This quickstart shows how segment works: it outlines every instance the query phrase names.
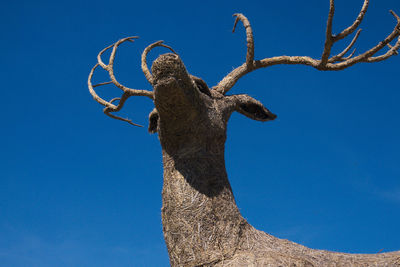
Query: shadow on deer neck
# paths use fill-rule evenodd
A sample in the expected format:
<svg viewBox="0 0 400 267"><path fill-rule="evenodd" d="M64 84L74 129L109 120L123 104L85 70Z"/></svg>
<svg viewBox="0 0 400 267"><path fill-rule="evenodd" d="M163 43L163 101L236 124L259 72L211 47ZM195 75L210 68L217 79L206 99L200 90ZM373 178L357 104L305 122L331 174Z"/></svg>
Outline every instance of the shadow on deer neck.
<svg viewBox="0 0 400 267"><path fill-rule="evenodd" d="M227 124L232 112L237 111L253 119L264 121L274 119L276 116L268 111L261 103L246 95L225 96L215 90L210 90L205 82L199 78L189 74L179 56L175 54L169 53L159 56L153 63L152 67L155 109L150 116L150 124L154 132L157 131L163 149L164 167L173 165L194 188L200 192L211 197L217 195L225 188L231 191L225 168L224 151Z"/></svg>
<svg viewBox="0 0 400 267"><path fill-rule="evenodd" d="M189 74L179 57L174 54L165 54L158 57L152 65L152 72L154 76L154 101L157 112L157 130L163 150L164 166L171 166L182 174L190 185L199 192L211 197L216 195L226 187L231 191L226 175L224 161L224 146L226 139L226 127L230 114L228 110L223 111L218 108L220 104L217 99L213 98L206 84L199 79Z"/></svg>
<svg viewBox="0 0 400 267"><path fill-rule="evenodd" d="M172 54L165 54L158 57L154 62L152 66L152 70L154 77L154 102L157 112L158 127L157 131L159 135L162 146L170 155L183 157L194 156L194 152L201 150L208 151L210 144L214 148L218 147L218 152L222 153L225 140L226 140L226 126L230 113L218 109L219 104L211 95L210 91L204 81L201 90L198 81L200 79L193 76L188 73L179 56Z"/></svg>
<svg viewBox="0 0 400 267"><path fill-rule="evenodd" d="M263 121L274 120L276 117L258 101L247 95L226 95L240 78L257 69L284 64L310 66L318 70L341 70L362 62L379 62L398 54L400 46L400 18L395 12L390 11L397 21L395 28L385 39L372 48L354 57L355 49L349 56L345 57L357 40L361 30L358 30L350 44L339 54L331 56L332 45L353 33L358 27L363 19L369 4L369 0L365 0L359 14L353 24L337 34L332 34L332 25L335 9L333 0L331 0L326 30L326 38L321 59L316 59L306 56L278 56L255 60L253 31L249 21L243 14L233 14L236 18L233 31L240 20L246 31L247 51L245 63L232 70L210 91L204 81L189 74L184 65L172 48L159 41L147 46L142 54L142 71L155 91L132 89L119 83L115 77L113 67L116 50L120 44L139 38L135 36L124 38L102 50L97 57L98 63L91 69L88 79L89 90L94 99L104 107L104 113L112 118L127 122L140 127L129 119L112 114L121 110L126 100L133 96L144 96L153 100L156 108L151 112L149 130L153 133L158 132L163 151L164 177L162 218L163 222L163 230L172 266L242 266L257 265L279 266L283 265L310 266L354 266L397 266L399 261L399 253L391 253L375 255L353 255L311 250L297 244L273 238L250 227L240 214L235 203L225 170L224 149L227 122L232 112L236 111L254 120ZM111 83L123 91L121 96L108 101L98 96L94 88ZM155 61L152 67L153 75L149 71L146 60L147 55L154 47L164 47L175 53L161 55ZM109 73L110 81L92 85L92 79L94 72L99 66ZM102 55L111 49L108 65L102 61ZM376 54L387 46L391 48L377 57ZM391 45L396 38L396 43Z"/></svg>

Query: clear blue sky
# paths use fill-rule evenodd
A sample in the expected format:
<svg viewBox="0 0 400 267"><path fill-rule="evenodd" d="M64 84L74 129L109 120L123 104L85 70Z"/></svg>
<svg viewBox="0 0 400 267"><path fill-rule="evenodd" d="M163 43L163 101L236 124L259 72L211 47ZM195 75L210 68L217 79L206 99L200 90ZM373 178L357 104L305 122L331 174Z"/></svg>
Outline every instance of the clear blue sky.
<svg viewBox="0 0 400 267"><path fill-rule="evenodd" d="M168 257L162 236L160 212L162 181L161 149L156 135L147 134L146 128L137 128L104 116L100 105L93 101L87 89L87 76L101 49L122 37L137 35L142 37L134 43L122 45L117 57L115 69L120 82L132 88L151 89L140 69L140 53L151 42L162 39L179 53L191 73L202 78L211 86L245 60L245 38L242 26L232 35L233 13L242 12L249 18L254 30L257 58L285 55L305 55L316 57L321 55L329 0L294 1L205 1L193 3L186 1L6 1L0 10L1 44L1 92L2 110L0 140L0 267L41 266L168 266ZM400 57L394 57L383 63L357 65L342 72L320 72L305 66L278 66L257 71L240 80L230 93L247 93L259 100L279 117L276 121L264 123L256 122L235 114L229 124L226 155L227 169L237 202L245 218L257 228L277 236L314 248L361 253L400 250L400 120L398 115L400 98L399 76ZM387 10L394 9L400 14L400 2L396 0L372 0L363 25L363 31L357 45L358 51L364 51L383 39L393 28L395 21ZM362 4L362 0L338 0L334 31L339 31L352 22ZM147 126L147 116L154 106L150 100L142 98L130 98L121 114ZM118 95L119 91L109 88L98 88L100 94L109 99ZM347 43L340 41L333 51L341 50ZM159 49L152 52L152 58L166 51ZM104 81L105 77L99 74L96 81Z"/></svg>

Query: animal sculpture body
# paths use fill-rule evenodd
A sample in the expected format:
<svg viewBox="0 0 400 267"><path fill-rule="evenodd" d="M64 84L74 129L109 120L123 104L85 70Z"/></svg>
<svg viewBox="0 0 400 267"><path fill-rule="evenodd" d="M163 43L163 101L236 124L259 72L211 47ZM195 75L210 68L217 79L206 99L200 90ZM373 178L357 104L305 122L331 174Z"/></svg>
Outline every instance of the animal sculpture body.
<svg viewBox="0 0 400 267"><path fill-rule="evenodd" d="M330 9L328 18L324 50L320 60L304 56L280 56L258 60L254 60L254 45L252 29L247 18L241 14L236 14L235 26L240 20L246 29L247 43L247 51L246 62L232 71L215 86L210 89L202 79L189 74L180 57L168 46L159 41L147 47L142 54L142 70L153 89L152 91L131 89L120 84L114 76L113 67L116 50L121 43L135 39L136 37L124 38L101 51L98 56L98 62L90 73L88 83L90 92L96 101L105 106L104 113L109 116L136 125L132 121L112 114L121 109L128 98L132 96L146 96L154 102L155 108L149 115L149 132L158 134L162 149L164 175L162 215L163 232L172 266L400 266L400 252L371 255L356 255L309 249L303 246L286 240L282 240L255 229L242 217L236 205L225 167L224 156L227 124L232 113L238 112L252 119L260 121L270 121L276 119L275 115L255 99L245 94L227 95L227 93L241 77L254 70L279 64L307 65L320 70L341 70L361 62L368 63L382 61L396 54L400 46L400 18L392 11L397 23L392 33L374 47L362 54L345 56L354 45L361 31L357 31L352 41L341 53L331 56L331 49L334 43L354 33L364 17L369 1L365 0L362 9L353 24L338 34L332 35L332 25L334 10L334 1L330 0ZM93 88L111 83L122 90L122 96L108 101L98 96ZM158 45L170 49L172 53L160 55L152 64L151 73L147 66L146 58L149 51ZM111 81L95 85L91 82L94 71L99 65L108 72ZM102 61L102 55L107 49L112 49L108 65ZM376 54L385 47L389 47L387 51L377 56ZM395 45L389 45L395 39Z"/></svg>

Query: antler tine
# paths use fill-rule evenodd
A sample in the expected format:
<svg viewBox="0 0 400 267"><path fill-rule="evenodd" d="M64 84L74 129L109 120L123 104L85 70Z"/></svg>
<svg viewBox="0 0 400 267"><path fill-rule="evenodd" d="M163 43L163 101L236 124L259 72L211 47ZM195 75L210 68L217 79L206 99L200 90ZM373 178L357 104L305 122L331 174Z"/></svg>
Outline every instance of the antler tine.
<svg viewBox="0 0 400 267"><path fill-rule="evenodd" d="M332 46L333 46L334 40L332 34L332 28L334 13L335 11L334 0L330 0L330 6L328 18L327 23L326 32L326 36L323 54L322 55L320 64L322 65L326 65L327 62L330 55Z"/></svg>
<svg viewBox="0 0 400 267"><path fill-rule="evenodd" d="M397 51L400 47L400 37L394 46L390 49L390 43L396 38L400 36L400 18L394 11L390 10L390 13L394 16L397 21L397 23L393 30L384 40L379 43L374 47L367 51L362 54L355 57L347 60L341 63L335 64L333 65L335 70L343 69L353 65L359 62L366 62L370 63L384 60L394 55L396 55ZM389 50L384 54L380 56L373 57L374 55L387 45L389 45L390 50Z"/></svg>
<svg viewBox="0 0 400 267"><path fill-rule="evenodd" d="M93 84L93 88L104 85L110 84L113 82L111 81L107 82L105 82L94 85Z"/></svg>
<svg viewBox="0 0 400 267"><path fill-rule="evenodd" d="M234 32L237 24L239 20L242 22L244 27L245 27L246 33L247 49L246 60L246 64L248 68L252 68L254 65L254 39L251 26L248 19L242 14L238 13L232 16L236 17L234 25L232 32Z"/></svg>
<svg viewBox="0 0 400 267"><path fill-rule="evenodd" d="M153 48L158 47L162 47L166 48L170 50L175 54L178 54L169 46L162 43L165 42L161 40L151 44L145 48L142 54L141 59L141 67L144 74L149 83L152 85L154 80L152 75L147 65L147 56L148 54Z"/></svg>
<svg viewBox="0 0 400 267"><path fill-rule="evenodd" d="M358 31L355 37L349 46L344 50L349 49L339 57L335 56L333 59L329 59L330 53L331 53L331 49L334 43L346 37L355 31L362 21L368 8L369 4L369 0L365 0L360 12L353 24L347 28L337 35L332 35L332 28L333 20L335 9L334 0L330 0L330 8L327 22L326 33L326 37L325 41L324 50L321 58L320 65L321 67L326 66L327 63L334 62L341 59L342 56L348 52L354 44L358 37L360 31Z"/></svg>
<svg viewBox="0 0 400 267"><path fill-rule="evenodd" d="M130 120L111 114L111 112L116 112L120 110L123 106L126 100L131 96L145 96L153 99L153 92L146 90L138 90L129 88L122 85L117 81L114 74L113 67L116 51L119 45L127 41L131 41L139 37L128 37L120 40L113 44L108 46L102 50L100 52L97 57L98 62L90 71L88 79L88 83L89 91L95 100L99 103L105 106L104 113L112 118L120 120L125 121L133 125L142 127L143 126L134 123ZM107 101L102 98L98 96L94 88L103 85L110 84L112 83L124 92L121 98L115 98L110 101ZM109 73L110 81L101 83L94 85L92 83L92 79L94 72L98 66L100 66ZM112 51L109 58L109 63L105 64L102 60L102 54L112 47L113 47ZM118 105L111 104L118 99L119 101Z"/></svg>
<svg viewBox="0 0 400 267"><path fill-rule="evenodd" d="M246 56L246 62L232 71L219 82L217 85L212 88L222 94L226 94L234 85L238 79L246 74L256 68L256 63L254 60L254 41L252 29L248 19L242 14L237 13L232 16L236 17L233 28L232 32L234 32L236 28L239 19L243 24L245 28L246 32L247 51Z"/></svg>
<svg viewBox="0 0 400 267"><path fill-rule="evenodd" d="M100 64L98 63L91 69L88 80L88 84L89 90L94 99L105 107L103 111L104 113L112 118L127 122L135 126L137 126L141 127L143 126L133 123L131 120L127 119L111 114L110 112L116 112L120 110L123 106L126 100L130 95L131 97L130 92L124 92L122 97L120 98L115 98L110 101L109 102L105 100L98 96L94 89L96 87L112 83L113 82L107 82L101 83L94 85L93 86L91 80L95 70ZM112 103L117 100L120 100L119 104L116 106Z"/></svg>
<svg viewBox="0 0 400 267"><path fill-rule="evenodd" d="M344 61L348 60L353 57L357 49L354 49L352 53L348 56L344 58L340 59L340 61Z"/></svg>
<svg viewBox="0 0 400 267"><path fill-rule="evenodd" d="M335 56L331 57L328 61L328 63L334 63L338 61L342 61L343 60L343 56L353 47L359 36L361 32L361 29L359 29L351 42L342 52ZM354 55L355 49L353 53L352 51L350 58Z"/></svg>
<svg viewBox="0 0 400 267"><path fill-rule="evenodd" d="M102 58L103 53L107 51L109 49L115 45L113 44L112 44L108 46L102 50L101 50L97 56L97 60L99 65L104 69L107 69L107 65L103 62L101 56Z"/></svg>
<svg viewBox="0 0 400 267"><path fill-rule="evenodd" d="M136 39L140 37L134 36L131 37L128 37L121 39L115 43L105 48L99 53L97 57L99 65L108 72L112 83L120 89L124 91L125 92L130 91L131 95L145 96L150 98L153 99L153 92L146 90L142 90L132 89L124 86L119 83L116 79L114 73L113 66L116 53L118 46L127 41L133 42L133 39ZM109 62L107 65L103 62L101 56L102 58L103 53L110 49L112 46L113 48L109 58Z"/></svg>
<svg viewBox="0 0 400 267"><path fill-rule="evenodd" d="M127 37L119 40L113 45L113 49L110 55L109 65L113 66L114 61L115 57L116 51L119 45L127 41L134 43L134 39L138 39L140 37L136 36L131 36L133 37Z"/></svg>
<svg viewBox="0 0 400 267"><path fill-rule="evenodd" d="M105 100L98 96L94 89L94 87L100 86L103 85L111 83L109 82L102 83L100 84L92 85L92 84L91 80L95 70L100 64L101 63L97 63L91 70L89 74L88 81L88 85L89 91L92 96L96 101L104 106L109 107L115 107L113 104Z"/></svg>
<svg viewBox="0 0 400 267"><path fill-rule="evenodd" d="M397 55L399 54L397 50L399 50L400 46L400 36L394 46L392 46L389 44L387 44L389 47L391 49L384 54L380 56L367 58L366 61L367 62L376 62L384 60L390 57L390 56Z"/></svg>
<svg viewBox="0 0 400 267"><path fill-rule="evenodd" d="M367 11L369 4L369 0L364 0L364 2L359 14L356 19L352 25L345 29L340 33L334 36L333 37L335 42L340 40L346 37L354 32L358 27L361 23Z"/></svg>
<svg viewBox="0 0 400 267"><path fill-rule="evenodd" d="M399 50L400 46L400 34L399 32L399 36L397 41L395 45L393 46L388 43L387 45L390 49L388 52L383 55L376 57L370 58L370 62L375 62L384 60L389 57L393 55L399 55L399 52L396 50ZM394 11L390 10L390 13L396 18L397 22L398 22L396 26L398 32L399 31L400 33L400 22L400 18Z"/></svg>
<svg viewBox="0 0 400 267"><path fill-rule="evenodd" d="M111 102L108 102L112 104L112 102L119 100L119 101L118 105L114 108L109 107L105 107L103 110L104 113L108 116L115 119L127 122L132 125L140 127L144 127L143 126L132 122L130 119L124 118L112 114L109 112L116 112L120 110L123 106L126 100L130 97L129 93L124 93L121 98L115 98L109 101Z"/></svg>
<svg viewBox="0 0 400 267"><path fill-rule="evenodd" d="M394 54L397 55L399 54L397 50L395 48ZM390 49L394 49L392 45L388 44L388 46Z"/></svg>

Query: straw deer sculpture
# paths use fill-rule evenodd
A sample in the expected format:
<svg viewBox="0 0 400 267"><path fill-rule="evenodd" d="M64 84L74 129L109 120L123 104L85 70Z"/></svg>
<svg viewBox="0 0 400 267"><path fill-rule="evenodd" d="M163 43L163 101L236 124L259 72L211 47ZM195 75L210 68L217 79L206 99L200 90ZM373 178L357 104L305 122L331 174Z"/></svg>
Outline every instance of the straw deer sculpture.
<svg viewBox="0 0 400 267"><path fill-rule="evenodd" d="M316 59L305 56L280 56L255 60L252 28L247 18L241 14L235 14L234 30L239 21L243 23L247 39L247 53L245 63L233 70L215 86L210 89L202 79L189 74L184 64L172 48L160 41L147 46L141 56L141 66L145 76L152 87L153 91L132 89L120 84L116 79L113 70L114 60L118 46L127 41L133 41L136 37L124 38L102 50L98 55L98 62L90 72L88 82L89 90L94 99L105 107L103 112L108 116L136 125L130 120L114 115L115 112L120 111L127 99L132 96L146 96L154 102L155 108L149 115L149 132L158 134L162 149L164 183L162 193L162 219L164 236L172 266L400 266L400 252L373 254L347 254L311 249L287 240L280 239L255 229L244 219L238 210L226 172L224 154L227 124L231 114L236 111L254 120L261 121L272 121L277 117L258 101L246 94L226 95L241 77L252 71L280 64L307 65L321 71L342 70L358 63L371 63L385 60L396 54L400 46L400 19L394 12L390 11L397 21L394 30L382 41L367 51L358 55L353 52L348 55L360 34L358 27L363 19L369 4L369 0L364 0L361 10L353 24L338 34L332 34L332 26L334 14L334 0L330 0L330 7L326 30L326 38L321 59ZM113 84L122 90L122 96L108 101L98 96L94 89L105 84ZM153 61L150 71L145 60L149 51L158 46L168 48L172 53L163 54ZM354 33L354 38L341 53L331 56L331 48L336 42ZM91 80L95 70L99 66L108 72L111 81L94 85ZM111 53L107 64L102 61L102 55L111 48ZM384 48L388 49L377 55Z"/></svg>

